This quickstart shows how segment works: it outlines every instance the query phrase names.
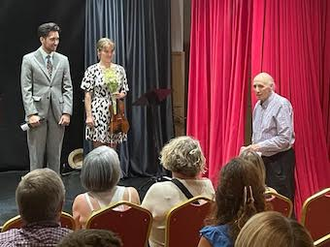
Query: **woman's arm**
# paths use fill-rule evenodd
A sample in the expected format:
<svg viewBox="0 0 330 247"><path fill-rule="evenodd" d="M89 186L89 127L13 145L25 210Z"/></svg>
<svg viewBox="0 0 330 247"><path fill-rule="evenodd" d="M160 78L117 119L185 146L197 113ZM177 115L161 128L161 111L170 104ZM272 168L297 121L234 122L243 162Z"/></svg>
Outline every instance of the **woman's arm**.
<svg viewBox="0 0 330 247"><path fill-rule="evenodd" d="M202 236L200 239L198 246L199 247L212 247L212 246L207 239Z"/></svg>
<svg viewBox="0 0 330 247"><path fill-rule="evenodd" d="M86 120L86 125L90 127L93 127L94 125L94 123L92 115L91 105L92 97L92 93L88 91L85 91L85 104Z"/></svg>
<svg viewBox="0 0 330 247"><path fill-rule="evenodd" d="M81 209L80 211L81 203L82 203L81 200L81 195L78 195L75 199L73 203L72 209L73 217L75 221L75 225L77 230L82 228L82 226L80 221L81 215L80 213Z"/></svg>

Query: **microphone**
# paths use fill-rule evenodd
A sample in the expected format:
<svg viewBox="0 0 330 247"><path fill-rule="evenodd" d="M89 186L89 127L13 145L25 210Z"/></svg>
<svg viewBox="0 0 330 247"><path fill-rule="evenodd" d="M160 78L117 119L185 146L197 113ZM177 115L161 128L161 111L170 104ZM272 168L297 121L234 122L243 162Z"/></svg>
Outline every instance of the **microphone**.
<svg viewBox="0 0 330 247"><path fill-rule="evenodd" d="M30 128L34 128L30 123L26 122L22 124L21 123L20 128L24 131L26 131L30 129ZM43 117L41 118L40 118L39 122L41 122L41 123L46 119Z"/></svg>

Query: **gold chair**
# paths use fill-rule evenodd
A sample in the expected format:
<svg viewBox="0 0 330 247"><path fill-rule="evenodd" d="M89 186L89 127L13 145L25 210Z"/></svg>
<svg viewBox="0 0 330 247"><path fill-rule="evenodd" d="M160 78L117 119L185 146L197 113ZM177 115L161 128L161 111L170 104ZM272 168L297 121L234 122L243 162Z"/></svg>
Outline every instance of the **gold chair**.
<svg viewBox="0 0 330 247"><path fill-rule="evenodd" d="M5 222L3 226L2 227L1 232L4 232L11 229L17 228L21 228L23 224L22 220L20 216L21 215L18 215L14 217ZM67 228L73 230L75 230L75 222L72 216L68 213L62 211L60 221L62 227Z"/></svg>
<svg viewBox="0 0 330 247"><path fill-rule="evenodd" d="M18 215L6 221L2 227L1 233L2 232L4 232L11 229L17 228L21 228L22 226L22 221L20 215Z"/></svg>
<svg viewBox="0 0 330 247"><path fill-rule="evenodd" d="M89 229L105 229L110 230L118 235L121 239L124 247L137 246L146 246L149 236L151 228L152 220L152 214L147 210L138 205L129 202L121 201L101 210L94 212L87 221L86 228Z"/></svg>
<svg viewBox="0 0 330 247"><path fill-rule="evenodd" d="M211 204L211 200L205 197L198 196L193 198L192 198L178 206L175 207L170 210L166 217L165 246L169 247L186 246L197 246L200 238L199 230L204 226L204 220L209 213ZM196 204L197 201L200 204Z"/></svg>
<svg viewBox="0 0 330 247"><path fill-rule="evenodd" d="M329 214L330 206L330 188L327 188L313 195L306 200L303 205L301 215L301 222L307 229L310 233L314 241L317 241L322 238L330 234L330 212Z"/></svg>
<svg viewBox="0 0 330 247"><path fill-rule="evenodd" d="M291 217L293 209L293 205L291 200L288 198L282 195L272 191L265 192L266 203L268 207L269 205L270 210L276 211L281 213L285 216L287 217Z"/></svg>
<svg viewBox="0 0 330 247"><path fill-rule="evenodd" d="M327 234L327 235L315 241L314 242L315 247L330 247L330 234Z"/></svg>

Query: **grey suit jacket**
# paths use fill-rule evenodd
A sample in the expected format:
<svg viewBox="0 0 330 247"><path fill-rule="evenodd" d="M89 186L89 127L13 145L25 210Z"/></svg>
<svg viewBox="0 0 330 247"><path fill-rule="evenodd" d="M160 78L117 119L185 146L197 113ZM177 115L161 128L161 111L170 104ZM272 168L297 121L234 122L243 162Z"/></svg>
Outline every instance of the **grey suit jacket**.
<svg viewBox="0 0 330 247"><path fill-rule="evenodd" d="M72 111L73 91L68 58L61 54L55 52L53 58L53 72L52 78L49 77L42 54L39 49L24 56L23 58L21 70L21 88L26 120L29 115L37 114L41 117L46 117L51 106L56 120L59 121L62 114L66 113L72 115Z"/></svg>

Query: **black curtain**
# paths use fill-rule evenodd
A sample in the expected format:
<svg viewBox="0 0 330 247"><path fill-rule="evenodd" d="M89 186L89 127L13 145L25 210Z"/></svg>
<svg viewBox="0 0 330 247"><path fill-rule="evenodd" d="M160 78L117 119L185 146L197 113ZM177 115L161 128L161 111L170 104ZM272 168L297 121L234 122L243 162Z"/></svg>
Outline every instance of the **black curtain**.
<svg viewBox="0 0 330 247"><path fill-rule="evenodd" d="M171 71L170 56L171 52L170 39L170 0L155 1L151 0L86 0L85 30L85 67L97 62L96 51L96 41L102 37L108 37L116 43L116 53L115 62L123 66L126 70L128 82L130 90L126 98L126 114L131 126L128 136L128 141L122 144L120 151L122 169L125 176L147 176L160 175L161 171L158 158L160 149L173 135L173 125L171 96L155 107L153 112L151 107L137 106L132 105L139 97L151 89L164 88L171 88ZM158 139L159 144L155 145Z"/></svg>
<svg viewBox="0 0 330 247"><path fill-rule="evenodd" d="M23 55L35 50L40 46L40 42L37 36L37 27L44 22L55 22L59 24L62 29L58 51L68 56L70 61L74 92L74 112L71 120L71 124L66 131L63 144L62 163L66 163L68 155L75 148L82 147L83 115L82 94L80 89L79 89L84 70L84 32L85 2L80 0L59 0L55 1L33 0L29 1L11 0L0 0L0 7L0 108L0 171L8 170L29 169L29 163L26 139L26 134L20 130L19 125L24 119L24 111L22 103L20 85L20 68Z"/></svg>

